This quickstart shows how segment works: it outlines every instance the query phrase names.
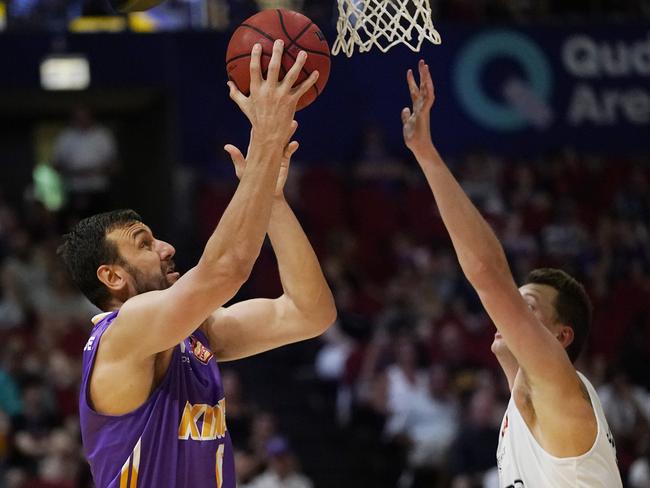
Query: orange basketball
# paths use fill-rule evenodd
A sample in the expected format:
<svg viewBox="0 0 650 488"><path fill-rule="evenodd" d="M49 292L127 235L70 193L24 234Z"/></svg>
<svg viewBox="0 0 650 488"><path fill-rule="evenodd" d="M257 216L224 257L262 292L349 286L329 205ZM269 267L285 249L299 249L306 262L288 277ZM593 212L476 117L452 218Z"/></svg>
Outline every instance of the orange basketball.
<svg viewBox="0 0 650 488"><path fill-rule="evenodd" d="M330 52L328 43L317 25L305 16L297 12L281 9L269 9L261 12L247 19L235 30L228 45L226 57L226 68L228 76L243 94L248 95L250 88L250 56L253 45L259 42L262 46L261 67L265 77L272 53L274 41L281 38L284 42L284 50L280 70L281 80L295 61L299 52L303 50L308 53L308 58L294 86L299 84L307 78L313 70L318 70L319 78L313 87L300 98L296 110L304 108L313 102L322 92L329 78L330 66Z"/></svg>

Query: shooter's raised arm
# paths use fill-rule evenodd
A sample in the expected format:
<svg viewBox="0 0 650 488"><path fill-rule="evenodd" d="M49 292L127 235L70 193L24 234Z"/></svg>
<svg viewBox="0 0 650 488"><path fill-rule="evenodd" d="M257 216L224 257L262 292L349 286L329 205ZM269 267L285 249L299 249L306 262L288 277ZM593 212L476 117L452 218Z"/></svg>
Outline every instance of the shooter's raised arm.
<svg viewBox="0 0 650 488"><path fill-rule="evenodd" d="M285 199L283 190L289 172L290 158L299 145L294 140L286 148L276 186L268 233L277 260L283 294L277 299L251 299L220 309L214 313L211 321L206 324L206 330L218 356L222 361L241 358L291 343L311 338L324 332L335 321L336 311L333 297L314 251L298 220ZM232 157L237 176L241 177L248 162L236 147L229 145L225 147Z"/></svg>
<svg viewBox="0 0 650 488"><path fill-rule="evenodd" d="M248 277L261 248L269 223L275 186L284 149L295 130L293 118L298 100L314 83L319 75L315 72L297 88L292 88L307 57L303 51L282 81L278 81L283 47L282 41L276 41L266 79L262 77L260 61L262 48L258 45L253 48L250 65L251 81L251 93L247 98L230 82L230 95L251 122L252 130L249 160L237 190L207 244L199 263L178 280L172 288L136 296L124 304L111 330L111 339L125 346L135 354L149 355L165 350L181 341L193 331L216 309L232 298ZM139 328L121 323L148 323L149 333L134 342L130 340Z"/></svg>

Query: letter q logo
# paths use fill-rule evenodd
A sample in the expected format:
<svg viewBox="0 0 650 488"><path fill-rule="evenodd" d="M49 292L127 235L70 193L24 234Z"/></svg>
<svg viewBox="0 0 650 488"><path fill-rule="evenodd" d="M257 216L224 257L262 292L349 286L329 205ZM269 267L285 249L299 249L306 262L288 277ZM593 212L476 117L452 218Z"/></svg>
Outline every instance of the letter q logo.
<svg viewBox="0 0 650 488"><path fill-rule="evenodd" d="M507 30L490 30L469 40L459 53L453 74L453 83L462 107L476 122L487 128L500 131L512 131L522 129L529 125L545 128L551 123L553 116L552 111L548 104L552 89L552 73L546 56L530 38L518 32ZM517 69L512 71L511 76L506 75L500 86L496 87L496 93L501 93L502 97L494 97L494 89L489 90L485 78L485 72L491 63L504 59L516 65Z"/></svg>

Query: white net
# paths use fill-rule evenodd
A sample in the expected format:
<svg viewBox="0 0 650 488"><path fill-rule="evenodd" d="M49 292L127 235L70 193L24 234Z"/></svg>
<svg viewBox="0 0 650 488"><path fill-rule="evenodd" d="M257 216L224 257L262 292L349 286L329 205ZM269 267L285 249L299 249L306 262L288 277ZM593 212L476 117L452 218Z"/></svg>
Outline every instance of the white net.
<svg viewBox="0 0 650 488"><path fill-rule="evenodd" d="M368 52L374 45L383 52L400 43L405 44L414 51L419 51L423 41L428 40L435 44L441 44L441 39L433 24L429 0L337 0L339 13L337 28L338 34L332 50L333 55L343 51L349 58L357 45L359 52Z"/></svg>

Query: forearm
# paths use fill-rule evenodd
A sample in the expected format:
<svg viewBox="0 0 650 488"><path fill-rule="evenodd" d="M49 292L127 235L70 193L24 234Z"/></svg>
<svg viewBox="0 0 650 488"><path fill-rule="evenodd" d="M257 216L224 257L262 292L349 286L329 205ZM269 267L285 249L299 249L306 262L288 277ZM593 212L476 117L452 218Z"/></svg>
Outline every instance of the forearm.
<svg viewBox="0 0 650 488"><path fill-rule="evenodd" d="M249 160L236 191L207 244L200 263L212 266L223 260L235 263L250 272L261 248L269 223L275 185L279 171L283 148L279 141L265 139L258 142L253 136L250 149Z"/></svg>
<svg viewBox="0 0 650 488"><path fill-rule="evenodd" d="M491 228L471 201L445 164L434 146L430 145L426 150L416 156L434 196L442 219L449 233L461 267L468 280L474 284L486 275L492 275L496 272L509 272L507 261L502 247Z"/></svg>
<svg viewBox="0 0 650 488"><path fill-rule="evenodd" d="M299 311L305 316L325 314L332 315L334 308L334 301L328 284L324 276L316 255L298 220L288 204L282 196L275 200L272 211L268 232L277 259L279 271L284 293L294 304Z"/></svg>

